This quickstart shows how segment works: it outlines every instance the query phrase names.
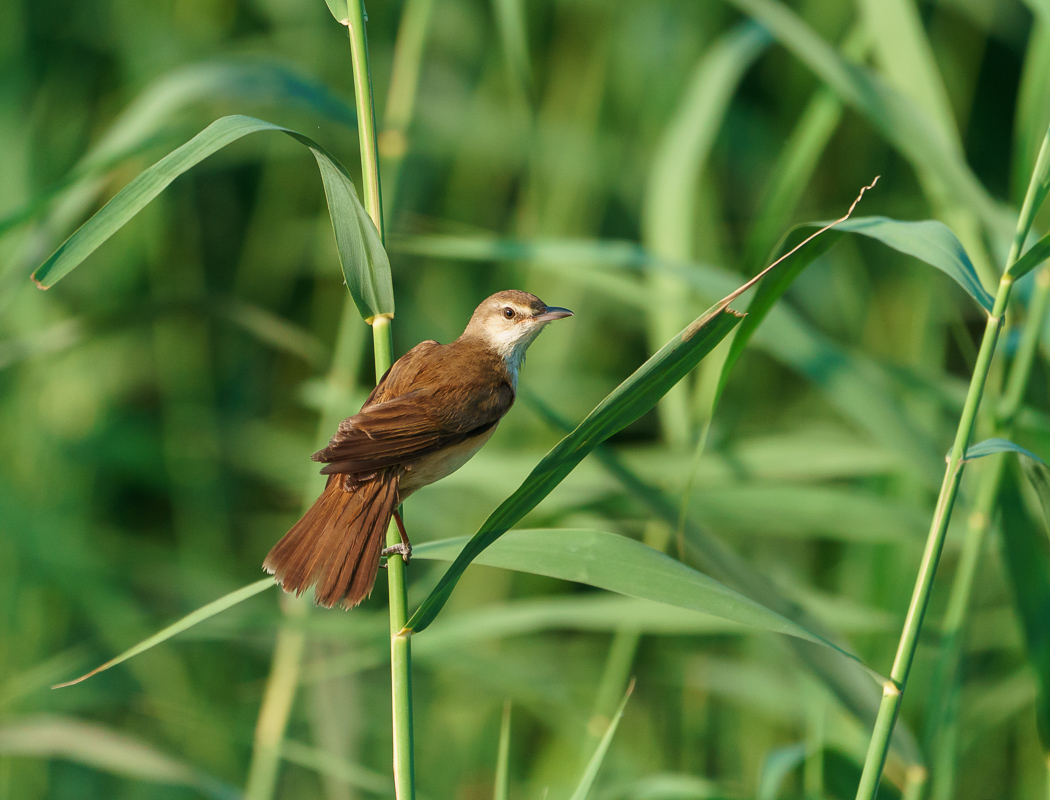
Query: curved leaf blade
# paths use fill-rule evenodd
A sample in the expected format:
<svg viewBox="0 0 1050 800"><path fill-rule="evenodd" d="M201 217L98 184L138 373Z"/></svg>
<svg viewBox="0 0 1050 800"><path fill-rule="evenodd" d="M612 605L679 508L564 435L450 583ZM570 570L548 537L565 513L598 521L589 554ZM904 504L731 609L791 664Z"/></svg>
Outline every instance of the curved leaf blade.
<svg viewBox="0 0 1050 800"><path fill-rule="evenodd" d="M879 216L854 218L836 226L836 230L855 233L875 239L900 252L914 257L943 272L953 279L983 308L990 313L995 299L984 287L973 264L960 241L948 226L936 220L902 221Z"/></svg>
<svg viewBox="0 0 1050 800"><path fill-rule="evenodd" d="M1016 262L1009 267L1008 272L1016 281L1040 265L1050 257L1050 234L1048 234L1031 246Z"/></svg>
<svg viewBox="0 0 1050 800"><path fill-rule="evenodd" d="M747 316L735 334L721 374L719 388L720 393L732 369L756 330L775 304L809 265L832 249L844 233L855 233L875 239L900 252L914 257L943 272L953 279L987 312L992 312L994 298L983 286L975 268L960 241L946 225L935 220L902 221L880 216L847 219L837 224L808 245L786 259L784 263L761 282L748 309ZM778 251L789 251L802 241L809 229L825 227L829 222L815 222L797 226L785 236Z"/></svg>
<svg viewBox="0 0 1050 800"><path fill-rule="evenodd" d="M531 529L510 531L475 560L481 564L586 584L622 595L701 613L753 628L791 636L828 647L851 659L855 657L817 633L699 571L635 540L604 531L571 529ZM470 542L465 537L420 545L413 551L414 558L455 560Z"/></svg>
<svg viewBox="0 0 1050 800"><path fill-rule="evenodd" d="M537 505L599 444L643 415L673 386L698 364L740 321L740 315L727 308L729 298L719 303L679 333L600 403L574 431L564 438L544 457L519 488L493 512L407 623L405 631L420 631L430 624L447 600L465 569L484 549L501 536Z"/></svg>
<svg viewBox="0 0 1050 800"><path fill-rule="evenodd" d="M758 286L749 306L747 315L734 336L721 371L716 396L720 396L730 373L755 332L774 305L783 295L799 275L814 261L829 251L841 238L835 229L826 231L806 246L786 258L779 267L764 278ZM801 228L809 226L799 226L787 235L778 250L789 252L805 238Z"/></svg>
<svg viewBox="0 0 1050 800"><path fill-rule="evenodd" d="M628 701L633 692L635 683L632 679L616 712L590 760L578 785L570 800L586 800L590 793L598 774L624 713Z"/></svg>
<svg viewBox="0 0 1050 800"><path fill-rule="evenodd" d="M318 165L327 198L341 264L348 288L362 316L368 321L377 316L392 316L394 309L392 286L388 257L373 223L357 197L356 191L345 169L316 142L294 131L253 117L229 116L217 120L188 142L138 175L65 241L32 275L40 288L49 288L75 268L177 178L215 152L247 135L261 131L281 132L309 148Z"/></svg>
<svg viewBox="0 0 1050 800"><path fill-rule="evenodd" d="M345 0L325 0L328 8L334 19L341 25L348 25L348 12Z"/></svg>
<svg viewBox="0 0 1050 800"><path fill-rule="evenodd" d="M273 579L268 577L255 582L232 592L200 608L125 651L119 655L87 673L73 680L55 685L51 688L64 688L81 682L95 675L142 653L184 631L250 598L275 585Z"/></svg>
<svg viewBox="0 0 1050 800"><path fill-rule="evenodd" d="M970 446L965 453L964 459L968 461L1000 453L1014 453L1046 466L1046 462L1036 454L1008 440L1001 438L992 438Z"/></svg>

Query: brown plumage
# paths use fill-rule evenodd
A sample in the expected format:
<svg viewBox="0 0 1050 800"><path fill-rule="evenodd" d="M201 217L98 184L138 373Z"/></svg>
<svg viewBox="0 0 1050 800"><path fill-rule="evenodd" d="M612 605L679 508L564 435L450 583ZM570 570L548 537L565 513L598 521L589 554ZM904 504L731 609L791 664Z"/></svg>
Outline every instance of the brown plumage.
<svg viewBox="0 0 1050 800"><path fill-rule="evenodd" d="M492 295L477 308L462 336L446 346L427 340L406 353L385 374L357 414L343 421L328 446L311 457L326 464L320 472L329 476L326 487L314 504L269 553L262 566L288 591L299 594L314 585L316 602L328 608L337 603L352 609L370 594L378 569L386 531L398 505L418 489L443 478L463 465L486 442L514 401L518 370L528 346L549 321L572 315L565 309L548 307L532 294L509 290ZM411 549L406 538L403 556L407 559Z"/></svg>

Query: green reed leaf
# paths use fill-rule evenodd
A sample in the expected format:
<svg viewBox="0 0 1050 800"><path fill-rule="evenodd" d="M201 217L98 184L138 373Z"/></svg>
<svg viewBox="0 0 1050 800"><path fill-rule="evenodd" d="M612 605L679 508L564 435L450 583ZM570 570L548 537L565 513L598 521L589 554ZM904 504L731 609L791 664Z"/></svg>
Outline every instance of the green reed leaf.
<svg viewBox="0 0 1050 800"><path fill-rule="evenodd" d="M964 456L965 460L972 460L1000 453L1013 453L1027 458L1046 467L1046 462L1036 454L1010 441L1000 438L992 438L970 446Z"/></svg>
<svg viewBox="0 0 1050 800"><path fill-rule="evenodd" d="M81 682L95 675L146 651L188 629L276 585L269 576L232 592L202 607L125 651L119 655L87 673L73 680L55 685L51 688L64 688Z"/></svg>
<svg viewBox="0 0 1050 800"><path fill-rule="evenodd" d="M190 141L138 175L75 232L34 272L33 278L41 288L49 288L70 272L165 189L171 182L215 152L249 134L264 131L280 132L305 145L314 157L322 178L344 276L349 290L361 314L367 321L378 316L393 316L394 305L388 257L373 223L361 204L347 172L330 154L314 141L294 131L252 117L228 116L217 120Z"/></svg>
<svg viewBox="0 0 1050 800"><path fill-rule="evenodd" d="M784 634L828 647L854 660L853 656L824 637L716 580L635 540L604 531L567 529L539 529L510 531L475 560L481 564L531 573L589 585L619 594L705 614L738 623L755 629ZM419 545L417 557L458 560L470 542L462 537Z"/></svg>
<svg viewBox="0 0 1050 800"><path fill-rule="evenodd" d="M933 220L915 221L901 221L883 217L860 217L845 220L790 256L761 282L748 309L747 316L735 334L721 374L719 389L720 393L733 367L754 334L774 305L808 266L832 248L845 233L855 233L875 239L900 252L914 257L950 276L990 314L995 299L984 288L970 259L956 236L945 224ZM786 236L778 250L788 252L806 237L812 229L826 227L827 221L799 225Z"/></svg>
<svg viewBox="0 0 1050 800"><path fill-rule="evenodd" d="M511 717L511 703L508 699L504 705L501 723L493 800L509 800L509 769L510 747Z"/></svg>
<svg viewBox="0 0 1050 800"><path fill-rule="evenodd" d="M348 13L345 0L326 0L327 7L335 20L342 25L347 25L348 17Z"/></svg>
<svg viewBox="0 0 1050 800"><path fill-rule="evenodd" d="M1017 280L1036 268L1050 257L1050 234L1047 234L1030 247L1020 258L1009 267L1008 273Z"/></svg>
<svg viewBox="0 0 1050 800"><path fill-rule="evenodd" d="M571 800L586 800L590 793L623 715L628 701L633 692L635 683L632 679L618 708L587 766L576 789L571 797Z"/></svg>
<svg viewBox="0 0 1050 800"><path fill-rule="evenodd" d="M936 220L904 221L881 217L861 217L848 220L835 227L835 231L857 233L877 240L901 253L912 256L948 275L988 312L992 310L994 298L984 287L973 264L959 240L949 227Z"/></svg>
<svg viewBox="0 0 1050 800"><path fill-rule="evenodd" d="M527 101L531 99L534 85L530 60L525 10L523 0L493 0L492 4L497 28L500 36L505 64L515 90Z"/></svg>

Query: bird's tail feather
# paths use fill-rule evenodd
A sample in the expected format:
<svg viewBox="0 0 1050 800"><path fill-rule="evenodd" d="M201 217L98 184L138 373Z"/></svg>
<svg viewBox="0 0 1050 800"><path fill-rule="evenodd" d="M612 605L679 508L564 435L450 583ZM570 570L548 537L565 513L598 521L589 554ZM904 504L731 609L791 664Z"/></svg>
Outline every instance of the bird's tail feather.
<svg viewBox="0 0 1050 800"><path fill-rule="evenodd" d="M264 561L264 569L275 577L285 590L298 595L315 584L315 599L318 606L331 607L337 603L348 609L357 605L370 595L377 574L380 557L390 519L397 504L399 475L385 469L368 480L354 485L349 491L344 488L344 475L331 475L323 492L303 516L273 548Z"/></svg>

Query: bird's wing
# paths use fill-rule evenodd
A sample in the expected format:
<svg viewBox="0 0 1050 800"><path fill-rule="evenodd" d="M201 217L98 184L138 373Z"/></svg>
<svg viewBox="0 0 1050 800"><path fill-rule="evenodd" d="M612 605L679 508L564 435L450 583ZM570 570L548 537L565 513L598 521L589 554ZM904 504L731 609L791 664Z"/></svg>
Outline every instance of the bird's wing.
<svg viewBox="0 0 1050 800"><path fill-rule="evenodd" d="M480 386L477 373L466 375L455 365L434 357L429 341L411 351L392 367L359 413L343 421L327 447L312 456L314 461L326 462L322 474L369 472L393 465L409 463L422 456L481 434L497 423L514 402L514 390L493 370L481 370ZM429 373L434 365L445 368L436 375Z"/></svg>

